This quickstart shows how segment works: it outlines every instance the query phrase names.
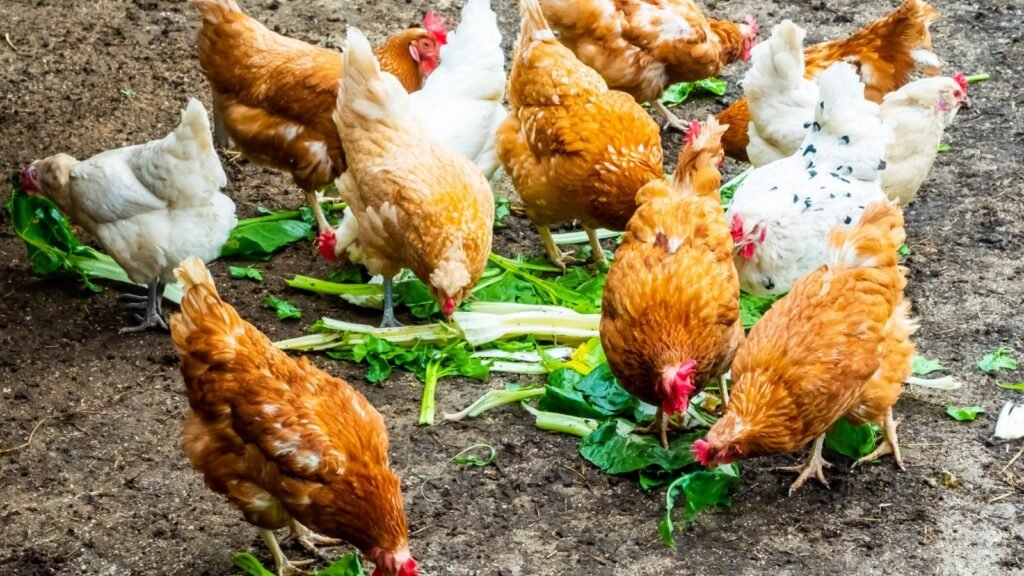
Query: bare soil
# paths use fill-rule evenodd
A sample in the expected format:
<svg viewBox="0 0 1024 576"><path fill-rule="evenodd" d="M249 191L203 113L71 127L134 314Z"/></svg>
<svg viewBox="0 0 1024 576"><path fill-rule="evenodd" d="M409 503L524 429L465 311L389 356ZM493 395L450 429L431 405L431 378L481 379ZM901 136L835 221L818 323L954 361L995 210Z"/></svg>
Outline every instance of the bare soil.
<svg viewBox="0 0 1024 576"><path fill-rule="evenodd" d="M812 484L787 498L790 477L771 470L798 457L749 462L732 508L702 515L683 532L677 551L662 546L655 529L663 509L663 491L644 492L631 479L607 476L581 461L573 438L540 432L519 409L503 409L463 425L415 426L420 387L411 376L401 373L381 387L366 383L362 367L315 357L316 364L361 388L390 422L393 464L403 477L413 552L430 575L662 574L667 573L750 574L772 573L1021 574L1024 557L1023 495L999 473L1019 447L987 444L1001 403L1019 393L997 389L994 383L1021 381L1022 373L981 374L974 362L1000 345L1024 351L1024 325L1021 321L1024 226L1022 197L1024 58L1022 0L933 0L943 19L933 28L936 50L954 70L991 73L992 79L970 89L974 107L961 113L945 138L953 150L940 156L918 199L908 211L911 280L908 291L921 325L916 339L922 354L942 359L965 384L959 391L942 393L910 388L896 407L908 470L900 473L889 461L853 470L841 459L829 475L831 490ZM117 335L127 320L111 289L93 296L68 281L34 277L4 212L0 228L0 450L32 441L27 447L0 454L0 573L22 576L53 574L228 575L233 551L250 549L269 564L268 553L239 513L206 489L178 447L187 400L167 334ZM63 150L79 157L165 135L189 96L210 99L195 57L196 12L184 2L168 0L4 0L0 5L0 30L14 45L0 44L0 171ZM322 275L328 271L307 246L294 246L260 267L267 279L262 285L229 279L225 262L213 265L223 293L245 316L275 339L298 335L321 315L369 321L377 317L332 300L289 291L281 281L295 273ZM283 33L327 46L340 46L347 25L360 25L375 40L437 8L457 22L459 3L418 0L242 0L250 13ZM891 9L896 2L837 0L826 2L713 0L704 3L711 15L732 20L753 12L765 28L787 16L808 29L810 42L843 36ZM287 178L244 161L226 166L241 217L254 215L258 202L273 208L298 206L302 197ZM502 382L444 381L437 399L440 410L454 410ZM462 448L482 440L498 448L498 466L464 471L446 462ZM498 252L541 251L536 235L524 221L496 234ZM300 323L282 323L259 304L265 293L286 297L305 310ZM695 118L736 99L744 66L734 66L727 97L685 104L680 114ZM988 411L974 423L958 423L944 415L946 404L980 404ZM517 24L515 2L500 0L497 7L508 50ZM666 156L674 160L680 137L666 133ZM955 477L958 488L928 481L946 473ZM1024 460L1008 471L1024 475Z"/></svg>

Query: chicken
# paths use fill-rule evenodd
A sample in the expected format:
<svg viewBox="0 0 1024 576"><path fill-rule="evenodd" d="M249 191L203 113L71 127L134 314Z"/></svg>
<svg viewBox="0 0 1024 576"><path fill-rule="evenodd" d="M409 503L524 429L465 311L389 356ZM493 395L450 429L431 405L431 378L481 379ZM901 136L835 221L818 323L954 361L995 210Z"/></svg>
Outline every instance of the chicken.
<svg viewBox="0 0 1024 576"><path fill-rule="evenodd" d="M636 208L636 193L645 183L663 177L663 158L659 128L645 111L626 93L609 90L601 76L578 60L569 49L559 43L547 25L537 0L520 0L521 30L509 80L509 97L512 113L498 131L498 155L523 201L526 214L537 228L552 262L564 268L568 260L558 249L551 236L550 227L578 218L589 237L595 259L604 265L605 258L594 230L598 227L623 230Z"/></svg>
<svg viewBox="0 0 1024 576"><path fill-rule="evenodd" d="M198 36L199 62L212 87L215 119L217 123L219 145L227 146L227 135L249 159L291 174L295 182L304 192L322 233L331 230L318 202L317 191L332 182L346 167L339 135L332 118L342 68L340 53L276 34L242 11L236 0L191 0L203 17ZM376 50L385 69L397 76L408 91L419 90L425 78L438 64L438 49L446 40L444 27L436 17L428 15L423 28L413 28L394 34Z"/></svg>
<svg viewBox="0 0 1024 576"><path fill-rule="evenodd" d="M804 31L787 19L774 29L771 39L755 48L752 67L744 80L744 90L747 95L751 114L747 152L753 166L761 166L789 155L797 150L805 135L805 125L812 120L819 92L818 84L804 77L802 43ZM961 73L954 78L925 78L910 83L884 97L880 115L887 129L894 137L886 151L887 167L883 173L883 185L890 197L905 204L911 200L927 175L934 160L945 126L951 122L961 104L966 101L967 81Z"/></svg>
<svg viewBox="0 0 1024 576"><path fill-rule="evenodd" d="M730 227L723 214L718 189L722 180L717 167L724 158L719 141L724 130L712 117L704 124L694 122L672 183L661 180L649 182L637 194L638 207L627 228L607 277L603 298L600 331L602 345L613 373L622 386L642 400L659 407L649 431L660 432L662 445L668 448L667 431L670 417L686 412L690 397L727 370L744 333L739 314L739 284L733 260Z"/></svg>
<svg viewBox="0 0 1024 576"><path fill-rule="evenodd" d="M695 441L693 450L702 465L709 467L735 460L794 452L813 440L811 456L790 488L790 494L812 476L827 485L822 469L830 465L820 456L825 434L842 416L857 424L873 422L882 426L885 438L875 451L857 461L857 465L891 452L898 466L903 467L892 409L901 392L903 380L910 375L914 347L910 339L915 327L909 318L909 302L903 300L906 270L897 265L897 248L905 238L902 213L897 206L884 200L869 204L856 228L836 227L829 236L829 262L806 276L755 325L738 351L732 367L733 386L730 401L723 415L702 440Z"/></svg>
<svg viewBox="0 0 1024 576"><path fill-rule="evenodd" d="M403 268L409 268L428 286L446 318L450 318L456 307L471 291L486 265L491 246L495 202L486 178L470 160L437 142L416 115L406 92L393 75L382 72L365 36L357 29L351 27L343 65L346 71L341 83L334 118L339 132L346 135L342 143L350 168L338 179L338 188L358 222L358 236L368 272L384 277L385 308L382 326L396 326L392 300L392 278Z"/></svg>
<svg viewBox="0 0 1024 576"><path fill-rule="evenodd" d="M878 105L864 98L864 89L853 67L845 63L837 63L820 75L820 98L802 144L794 154L754 170L739 185L727 212L735 245L735 260L742 290L760 296L784 294L795 281L825 263L826 239L834 225L853 225L867 203L884 198L881 185L881 172L885 167L886 147L891 138L879 119Z"/></svg>
<svg viewBox="0 0 1024 576"><path fill-rule="evenodd" d="M490 0L468 0L462 10L462 18L456 30L441 49L441 63L426 80L422 89L410 95L413 108L433 138L457 152L464 154L482 170L489 180L500 166L496 152L496 131L508 114L502 102L505 94L506 77L504 65L505 59L501 46L502 37L498 29L496 15L490 7Z"/></svg>
<svg viewBox="0 0 1024 576"><path fill-rule="evenodd" d="M845 39L816 44L804 50L805 77L813 78L834 63L845 60L856 66L866 86L866 98L880 104L884 95L899 88L908 82L915 71L928 75L938 74L941 69L939 60L933 52L929 26L940 17L931 6L922 0L905 0L897 9ZM722 139L727 156L739 160L747 160L748 132L751 116L747 99L741 99L727 108L717 116L719 122L731 126ZM780 120L789 122L788 115Z"/></svg>
<svg viewBox="0 0 1024 576"><path fill-rule="evenodd" d="M162 297L166 283L173 281L173 270L185 257L196 256L207 262L216 258L237 222L234 202L220 191L228 182L214 147L206 110L198 100L190 99L177 127L167 137L144 144L111 150L80 161L66 154L59 154L34 162L21 172L21 186L27 193L40 193L51 199L73 222L98 239L105 249L134 282L148 285L148 296L123 295L130 309L146 311L139 325L122 329L120 333L131 333L153 328L167 328L162 316Z"/></svg>
<svg viewBox="0 0 1024 576"><path fill-rule="evenodd" d="M317 543L339 543L311 533L310 529L355 545L376 567L375 576L413 576L418 573L408 545L408 531L399 480L388 464L388 435L382 416L356 389L312 365L306 358L292 359L221 299L209 273L199 259L189 257L175 272L184 290L180 313L171 318L172 341L179 356L190 409L183 428L183 449L210 489L227 497L259 531L274 558L279 575L298 573L281 551L273 531L288 526L304 545L311 548Z"/></svg>
<svg viewBox="0 0 1024 576"><path fill-rule="evenodd" d="M747 59L757 37L758 25L750 15L743 24L707 19L693 0L540 0L544 13L560 40L574 52L580 60L603 76L610 88L630 93L639 103L649 102L665 116L667 124L681 130L687 126L658 101L666 89L672 83L700 80L716 75L727 65L740 59Z"/></svg>
<svg viewBox="0 0 1024 576"><path fill-rule="evenodd" d="M887 131L894 133L894 139L886 149L887 166L882 175L883 189L890 199L904 206L912 201L931 169L946 126L951 124L958 110L967 100L967 81L963 73L957 73L953 78L943 77L924 78L910 83L897 90L886 95L879 111Z"/></svg>

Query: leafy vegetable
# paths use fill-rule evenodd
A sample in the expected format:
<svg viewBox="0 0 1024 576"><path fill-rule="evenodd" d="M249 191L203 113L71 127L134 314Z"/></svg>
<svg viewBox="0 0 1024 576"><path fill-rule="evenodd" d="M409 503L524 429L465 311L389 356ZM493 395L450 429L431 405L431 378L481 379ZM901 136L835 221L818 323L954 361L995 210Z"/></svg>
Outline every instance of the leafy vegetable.
<svg viewBox="0 0 1024 576"><path fill-rule="evenodd" d="M589 242L589 238L585 231L572 232L552 234L552 238L556 244L560 245L573 244L581 244ZM623 234L621 233L605 229L597 229L596 233L599 240L615 238L617 242L621 242Z"/></svg>
<svg viewBox="0 0 1024 576"><path fill-rule="evenodd" d="M6 206L15 232L25 243L29 261L35 273L41 276L64 273L77 275L85 287L97 293L103 289L92 281L96 280L107 280L127 284L136 285L127 274L111 257L80 242L72 230L70 222L51 201L43 197L26 195L21 189L19 175L15 172L11 176L12 192ZM180 285L172 283L165 288L164 298L179 304L183 293Z"/></svg>
<svg viewBox="0 0 1024 576"><path fill-rule="evenodd" d="M781 296L760 297L741 292L740 297L740 316L742 325L748 330L754 326L761 318Z"/></svg>
<svg viewBox="0 0 1024 576"><path fill-rule="evenodd" d="M253 266L244 267L234 266L229 266L229 271L232 278L239 279L250 279L260 283L263 278L261 272Z"/></svg>
<svg viewBox="0 0 1024 576"><path fill-rule="evenodd" d="M267 296L263 301L264 306L275 311L278 318L282 320L293 319L299 319L302 315L301 310L292 304L282 299L272 296Z"/></svg>
<svg viewBox="0 0 1024 576"><path fill-rule="evenodd" d="M988 80L991 76L987 73L980 73L975 75L969 76L965 79L970 84L976 83Z"/></svg>
<svg viewBox="0 0 1024 576"><path fill-rule="evenodd" d="M727 207L731 202L735 192L748 175L752 172L753 168L748 168L727 182L720 188L719 192L722 204Z"/></svg>
<svg viewBox="0 0 1024 576"><path fill-rule="evenodd" d="M632 433L633 426L621 420L609 420L581 441L579 449L584 458L607 473L618 474L634 472L650 468L673 472L695 463L690 447L696 439L703 437L703 432L695 432L677 436L671 440L667 450L662 446L656 435L637 435Z"/></svg>
<svg viewBox="0 0 1024 576"><path fill-rule="evenodd" d="M731 491L739 484L739 468L734 463L717 467L712 471L698 470L684 475L671 483L666 492L666 511L663 519L658 526L658 533L667 547L676 548L676 543L673 534L674 529L672 515L677 494L681 490L685 496L684 518L686 522L691 522L699 511L711 506L731 506Z"/></svg>
<svg viewBox="0 0 1024 576"><path fill-rule="evenodd" d="M437 381L442 377L460 375L485 381L489 374L489 369L481 360L472 357L466 350L464 342L457 342L439 351L434 352L428 361L422 377L424 384L424 389L419 420L420 425L433 425L435 417L435 397Z"/></svg>
<svg viewBox="0 0 1024 576"><path fill-rule="evenodd" d="M985 412L984 408L979 406L960 406L948 405L946 408L946 414L958 421L974 421L978 415Z"/></svg>
<svg viewBox="0 0 1024 576"><path fill-rule="evenodd" d="M508 225L507 220L511 214L511 201L505 197L496 195L494 199L495 203L495 211L493 227L497 229L502 228L506 228Z"/></svg>
<svg viewBox="0 0 1024 576"><path fill-rule="evenodd" d="M871 423L855 426L845 418L841 418L826 434L825 447L832 451L852 459L857 459L869 454L875 449L878 439L879 427Z"/></svg>
<svg viewBox="0 0 1024 576"><path fill-rule="evenodd" d="M671 105L677 105L686 101L695 90L706 92L719 96L724 95L728 87L728 82L714 78L707 78L696 82L681 82L669 86L659 100L660 104Z"/></svg>
<svg viewBox="0 0 1024 576"><path fill-rule="evenodd" d="M930 359L916 355L912 357L912 373L915 375L921 376L945 369L938 360Z"/></svg>
<svg viewBox="0 0 1024 576"><path fill-rule="evenodd" d="M343 556L324 569L317 572L314 576L366 576L357 552L353 552ZM272 572L268 570L253 556L246 551L234 554L233 563L249 576L277 576Z"/></svg>
<svg viewBox="0 0 1024 576"><path fill-rule="evenodd" d="M1011 348L1001 347L996 350L985 355L982 359L977 362L977 366L984 372L989 373L1004 369L1013 370L1017 370L1018 366L1017 360L1012 356L1014 352Z"/></svg>
<svg viewBox="0 0 1024 576"><path fill-rule="evenodd" d="M905 244L901 244L897 249L897 253L901 258L905 258L909 257L912 253L910 247Z"/></svg>
<svg viewBox="0 0 1024 576"><path fill-rule="evenodd" d="M997 386L1005 389L1018 390L1024 390L1024 381L1014 384L1003 384L997 383Z"/></svg>
<svg viewBox="0 0 1024 576"><path fill-rule="evenodd" d="M248 552L241 552L235 554L233 558L233 562L235 566L241 569L250 576L277 576L264 568L261 562Z"/></svg>
<svg viewBox="0 0 1024 576"><path fill-rule="evenodd" d="M948 144L942 143L944 144L940 144L937 148L937 151L941 153L948 152L951 150L951 146Z"/></svg>
<svg viewBox="0 0 1024 576"><path fill-rule="evenodd" d="M538 429L582 437L586 437L599 427L600 423L597 420L538 410L528 405L524 404L524 408L535 416L535 424Z"/></svg>
<svg viewBox="0 0 1024 576"><path fill-rule="evenodd" d="M279 211L239 221L221 251L221 257L237 257L250 259L267 260L278 250L295 242L313 239L316 222L311 210L305 206L295 210ZM322 205L325 215L343 210L346 204L341 203L330 205L326 204Z"/></svg>

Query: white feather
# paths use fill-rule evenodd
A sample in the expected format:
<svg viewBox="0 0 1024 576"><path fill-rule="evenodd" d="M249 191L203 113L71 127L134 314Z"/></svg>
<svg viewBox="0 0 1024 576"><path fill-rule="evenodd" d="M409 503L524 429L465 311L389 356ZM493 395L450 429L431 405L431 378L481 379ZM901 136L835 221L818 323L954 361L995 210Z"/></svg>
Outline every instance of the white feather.
<svg viewBox="0 0 1024 576"><path fill-rule="evenodd" d="M994 435L998 438L1006 440L1016 440L1024 437L1024 404L1017 405L1012 399L1006 403L1001 411L996 424Z"/></svg>

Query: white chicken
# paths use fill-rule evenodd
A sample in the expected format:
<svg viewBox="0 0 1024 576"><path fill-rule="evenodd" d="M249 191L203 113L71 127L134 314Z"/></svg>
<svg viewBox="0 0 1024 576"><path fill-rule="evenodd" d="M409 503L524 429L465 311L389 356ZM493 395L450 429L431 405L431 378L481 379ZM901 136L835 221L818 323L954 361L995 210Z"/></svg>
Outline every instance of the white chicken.
<svg viewBox="0 0 1024 576"><path fill-rule="evenodd" d="M887 166L882 176L883 189L890 199L904 206L913 200L928 174L933 164L946 127L951 124L962 104L967 101L967 80L961 72L952 77L937 77L921 79L910 83L884 97L880 111L883 124L894 135L894 139L886 151Z"/></svg>
<svg viewBox="0 0 1024 576"><path fill-rule="evenodd" d="M805 124L813 119L814 107L818 100L819 90L817 83L804 77L805 67L803 44L806 32L788 18L774 27L770 39L755 46L752 51L751 66L742 83L750 111L749 138L747 149L748 158L753 166L761 166L790 155L800 145L806 134Z"/></svg>
<svg viewBox="0 0 1024 576"><path fill-rule="evenodd" d="M161 300L165 284L174 280L173 270L185 257L196 256L207 262L216 258L237 221L234 202L220 191L228 182L215 150L206 110L198 100L191 99L174 131L162 139L108 151L80 161L66 154L59 154L33 162L21 172L22 187L28 193L40 193L51 199L75 223L97 238L133 281L148 284L148 296L125 296L132 301L130 308L146 310L140 325L121 329L122 333L136 332L157 327L168 328L162 317Z"/></svg>
<svg viewBox="0 0 1024 576"><path fill-rule="evenodd" d="M496 131L508 114L502 102L507 81L501 44L502 37L498 28L496 15L491 8L489 0L468 0L461 11L461 20L455 31L449 34L447 44L441 48L440 64L427 79L422 89L409 95L413 110L434 139L451 150L465 155L479 167L487 179L491 180L500 166L496 151ZM357 243L359 228L352 211L347 208L335 232L334 245L321 246L321 254L330 259L362 263L363 257ZM351 184L351 180L339 179L338 185Z"/></svg>
<svg viewBox="0 0 1024 576"><path fill-rule="evenodd" d="M891 138L879 118L879 106L864 98L864 89L853 67L845 63L836 63L819 76L820 97L802 143L795 154L756 169L740 184L727 212L735 244L735 260L742 290L759 296L784 294L797 280L826 262L827 235L834 226L855 224L867 203L884 198L880 172L887 166L884 158L886 146Z"/></svg>

